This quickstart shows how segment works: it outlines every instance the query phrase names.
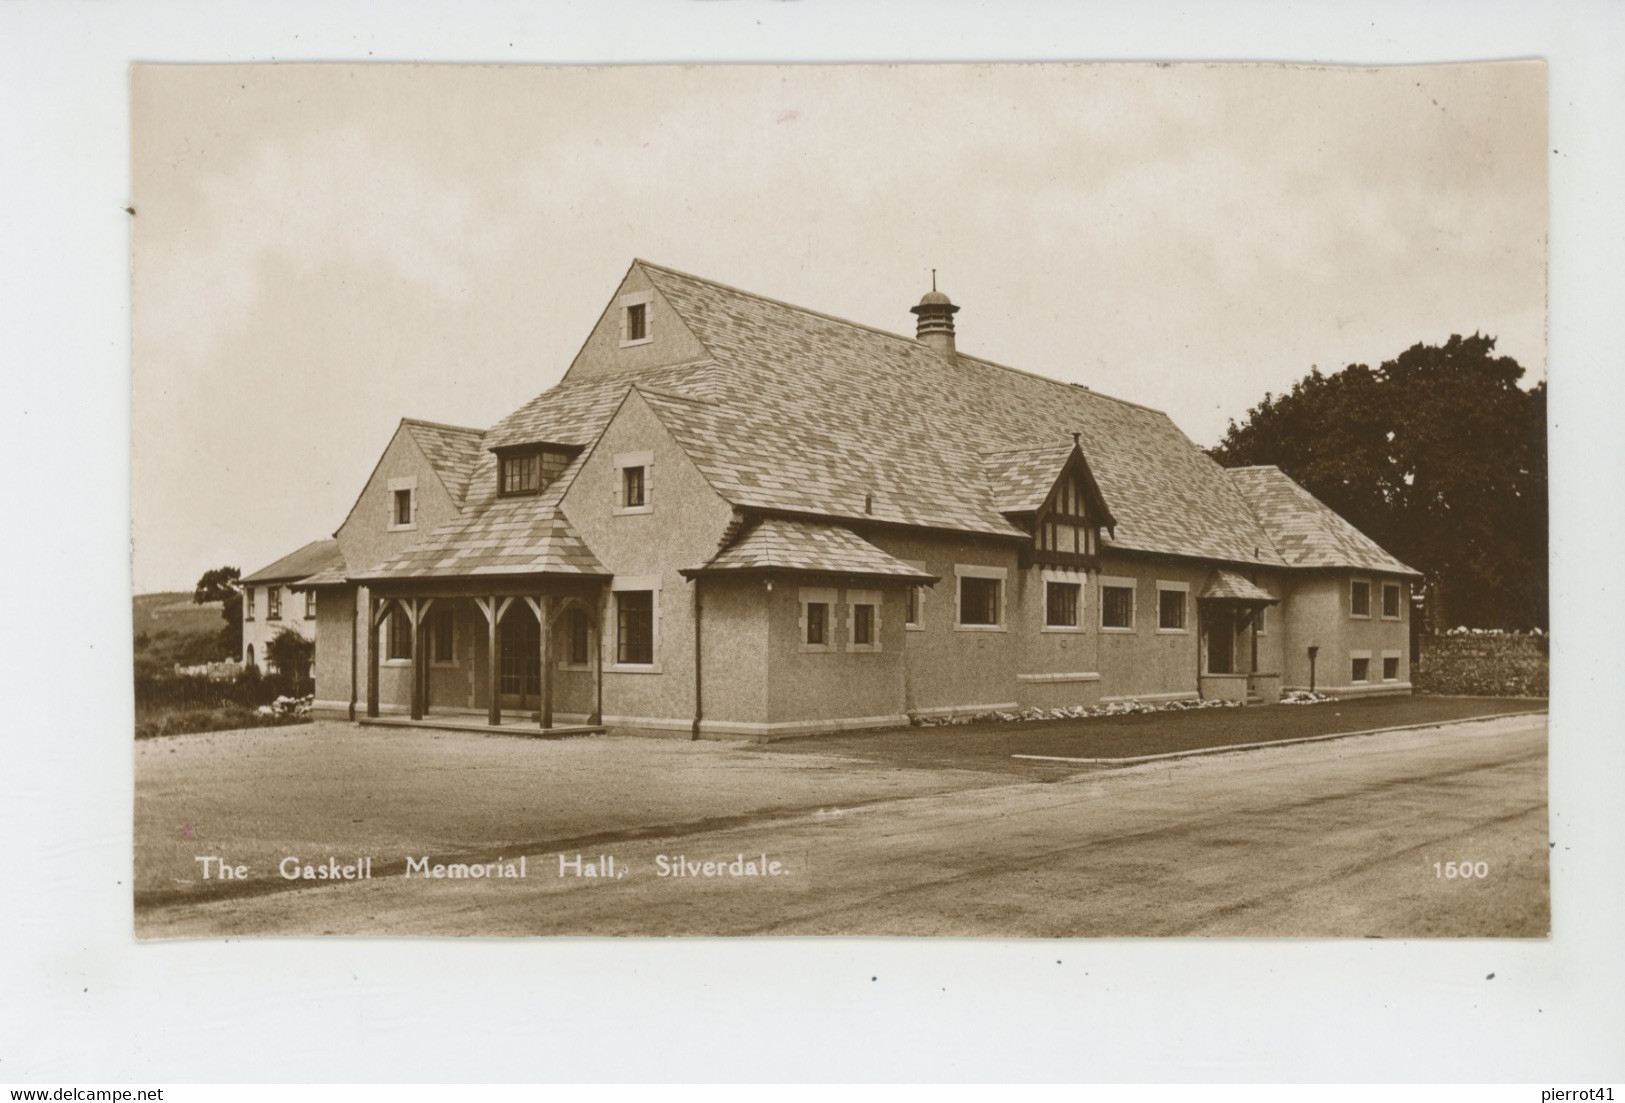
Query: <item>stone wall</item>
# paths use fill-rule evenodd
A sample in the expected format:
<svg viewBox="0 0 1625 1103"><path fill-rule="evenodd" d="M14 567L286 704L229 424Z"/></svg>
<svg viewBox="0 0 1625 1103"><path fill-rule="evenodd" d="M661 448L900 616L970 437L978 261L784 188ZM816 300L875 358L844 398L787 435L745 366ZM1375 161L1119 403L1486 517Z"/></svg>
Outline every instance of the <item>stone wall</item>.
<svg viewBox="0 0 1625 1103"><path fill-rule="evenodd" d="M1509 634L1466 634L1458 635L1422 635L1419 640L1420 654L1411 674L1415 692L1429 694L1534 697L1548 697L1549 659L1549 637Z"/></svg>

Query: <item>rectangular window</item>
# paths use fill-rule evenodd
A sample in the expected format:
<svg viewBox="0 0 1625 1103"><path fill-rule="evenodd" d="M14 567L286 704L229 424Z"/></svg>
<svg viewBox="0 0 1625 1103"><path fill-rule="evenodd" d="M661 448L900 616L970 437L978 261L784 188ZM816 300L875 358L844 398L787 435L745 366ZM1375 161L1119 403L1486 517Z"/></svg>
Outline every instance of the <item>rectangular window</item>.
<svg viewBox="0 0 1625 1103"><path fill-rule="evenodd" d="M316 617L316 612L317 594L315 590L306 590L304 596L304 617L308 620L314 620Z"/></svg>
<svg viewBox="0 0 1625 1103"><path fill-rule="evenodd" d="M245 621L253 621L255 617L256 591L254 586L245 587L244 595Z"/></svg>
<svg viewBox="0 0 1625 1103"><path fill-rule="evenodd" d="M1369 618L1371 611L1371 587L1368 581L1354 579L1351 583L1350 598L1350 605L1351 617L1360 618Z"/></svg>
<svg viewBox="0 0 1625 1103"><path fill-rule="evenodd" d="M1187 616L1187 592L1182 589L1176 589L1159 586L1158 617L1158 626L1160 631L1185 631Z"/></svg>
<svg viewBox="0 0 1625 1103"><path fill-rule="evenodd" d="M913 628L921 626L921 603L923 587L917 586L910 586L906 592L905 623L907 627Z"/></svg>
<svg viewBox="0 0 1625 1103"><path fill-rule="evenodd" d="M647 505L646 496L645 471L644 466L629 466L622 469L623 490L622 503L624 508L635 508Z"/></svg>
<svg viewBox="0 0 1625 1103"><path fill-rule="evenodd" d="M1081 586L1077 583L1049 581L1046 585L1045 623L1049 627L1059 627L1074 628L1079 626L1079 597Z"/></svg>
<svg viewBox="0 0 1625 1103"><path fill-rule="evenodd" d="M272 586L267 588L267 620L281 620L281 586Z"/></svg>
<svg viewBox="0 0 1625 1103"><path fill-rule="evenodd" d="M1382 676L1384 681L1397 681L1399 676L1399 668L1400 660L1398 656L1384 656L1383 661L1383 667Z"/></svg>
<svg viewBox="0 0 1625 1103"><path fill-rule="evenodd" d="M617 619L617 663L649 666L654 660L653 649L653 591L616 591Z"/></svg>
<svg viewBox="0 0 1625 1103"><path fill-rule="evenodd" d="M448 605L438 604L432 608L431 619L432 647L432 662L439 664L451 664L455 662L454 610Z"/></svg>
<svg viewBox="0 0 1625 1103"><path fill-rule="evenodd" d="M857 604L852 607L852 644L860 647L875 645L875 606L871 604Z"/></svg>
<svg viewBox="0 0 1625 1103"><path fill-rule="evenodd" d="M827 646L829 639L829 602L807 602L805 608L805 630L804 643L814 646Z"/></svg>
<svg viewBox="0 0 1625 1103"><path fill-rule="evenodd" d="M501 461L501 493L505 496L513 496L535 494L541 490L541 474L542 456L536 452L529 454L504 457Z"/></svg>
<svg viewBox="0 0 1625 1103"><path fill-rule="evenodd" d="M1134 625L1134 607L1135 587L1126 581L1113 584L1101 584L1101 626L1106 629L1131 630Z"/></svg>
<svg viewBox="0 0 1625 1103"><path fill-rule="evenodd" d="M1401 589L1398 583L1384 583L1382 589L1382 618L1387 619L1401 619Z"/></svg>
<svg viewBox="0 0 1625 1103"><path fill-rule="evenodd" d="M1268 606L1260 606L1256 611L1254 615L1253 622L1256 634L1261 636L1267 634L1267 620Z"/></svg>
<svg viewBox="0 0 1625 1103"><path fill-rule="evenodd" d="M579 606L572 605L567 614L567 642L568 646L567 659L568 664L576 666L587 666L590 661L590 624L587 612Z"/></svg>
<svg viewBox="0 0 1625 1103"><path fill-rule="evenodd" d="M999 624L1001 589L1002 584L999 579L966 576L960 578L960 624L970 626L995 626Z"/></svg>
<svg viewBox="0 0 1625 1103"><path fill-rule="evenodd" d="M647 303L637 303L627 307L625 323L626 333L626 341L631 342L644 340L648 337L647 318Z"/></svg>
<svg viewBox="0 0 1625 1103"><path fill-rule="evenodd" d="M406 526L412 524L412 491L408 489L398 489L393 492L394 501L393 522L396 526Z"/></svg>
<svg viewBox="0 0 1625 1103"><path fill-rule="evenodd" d="M405 610L397 605L391 609L387 619L386 658L392 660L409 660L412 656L412 628L410 620Z"/></svg>
<svg viewBox="0 0 1625 1103"><path fill-rule="evenodd" d="M1354 657L1351 664L1351 680L1355 683L1364 683L1369 681L1369 675L1370 661L1369 657Z"/></svg>

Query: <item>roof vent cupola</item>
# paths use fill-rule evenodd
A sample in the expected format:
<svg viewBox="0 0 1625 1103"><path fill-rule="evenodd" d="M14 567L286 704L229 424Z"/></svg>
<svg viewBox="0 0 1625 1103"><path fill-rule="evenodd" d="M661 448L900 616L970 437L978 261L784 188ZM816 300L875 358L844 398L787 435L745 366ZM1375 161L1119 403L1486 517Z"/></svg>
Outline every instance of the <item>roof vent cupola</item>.
<svg viewBox="0 0 1625 1103"><path fill-rule="evenodd" d="M910 309L917 317L917 339L951 362L956 359L955 334L953 316L960 308L949 300L948 296L936 289L936 270L932 269L932 290L922 297L919 303Z"/></svg>

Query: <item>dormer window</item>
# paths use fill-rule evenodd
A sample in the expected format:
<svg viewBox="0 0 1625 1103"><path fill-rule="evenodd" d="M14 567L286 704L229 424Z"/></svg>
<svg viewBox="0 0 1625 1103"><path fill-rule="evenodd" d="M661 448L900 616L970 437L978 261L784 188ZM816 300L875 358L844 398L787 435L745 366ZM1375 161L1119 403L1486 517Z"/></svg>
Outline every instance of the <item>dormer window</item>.
<svg viewBox="0 0 1625 1103"><path fill-rule="evenodd" d="M546 489L562 472L568 464L573 453L562 449L543 446L528 446L520 448L499 450L499 496L506 497L536 495Z"/></svg>
<svg viewBox="0 0 1625 1103"><path fill-rule="evenodd" d="M1085 565L1096 556L1099 523L1088 515L1084 486L1076 469L1068 471L1057 484L1044 506L1037 514L1034 534L1035 558L1038 562L1055 566L1077 567Z"/></svg>

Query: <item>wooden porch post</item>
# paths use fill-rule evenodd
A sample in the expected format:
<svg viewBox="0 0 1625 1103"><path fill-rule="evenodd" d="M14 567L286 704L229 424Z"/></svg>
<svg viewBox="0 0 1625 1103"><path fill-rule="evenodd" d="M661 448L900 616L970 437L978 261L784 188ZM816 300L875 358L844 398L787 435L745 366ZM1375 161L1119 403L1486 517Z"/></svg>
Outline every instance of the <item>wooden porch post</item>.
<svg viewBox="0 0 1625 1103"><path fill-rule="evenodd" d="M487 688L488 698L488 725L501 726L501 711L499 695L500 684L499 625L502 616L513 599L500 599L493 595L485 598L474 598L476 605L487 618L488 624Z"/></svg>
<svg viewBox="0 0 1625 1103"><path fill-rule="evenodd" d="M410 638L411 680L410 717L414 720L422 720L424 713L422 663L423 649L421 645L422 625L419 613L419 598L413 597L406 600L405 606L411 629Z"/></svg>
<svg viewBox="0 0 1625 1103"><path fill-rule="evenodd" d="M538 597L525 599L539 620L539 649L541 690L539 706L539 727L544 730L552 727L552 674L549 662L549 639L552 629L549 597L544 594Z"/></svg>
<svg viewBox="0 0 1625 1103"><path fill-rule="evenodd" d="M369 587L367 603L367 681L366 716L376 719L379 715L379 676L378 627L381 620L379 600Z"/></svg>
<svg viewBox="0 0 1625 1103"><path fill-rule="evenodd" d="M603 619L604 607L602 590L596 599L591 645L591 659L594 683L594 705L588 723L597 726L603 723L602 693L603 687L602 675L603 671L602 649L603 645Z"/></svg>

